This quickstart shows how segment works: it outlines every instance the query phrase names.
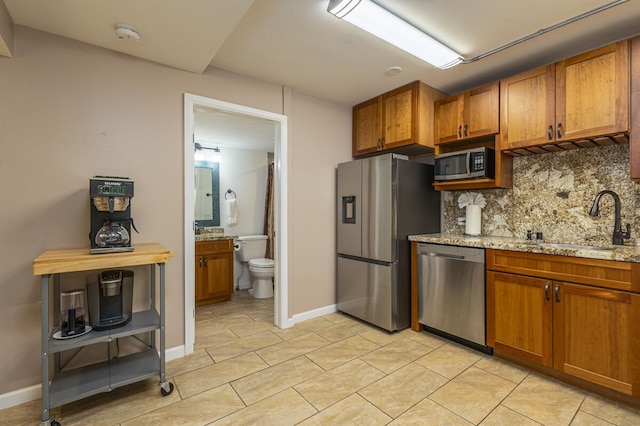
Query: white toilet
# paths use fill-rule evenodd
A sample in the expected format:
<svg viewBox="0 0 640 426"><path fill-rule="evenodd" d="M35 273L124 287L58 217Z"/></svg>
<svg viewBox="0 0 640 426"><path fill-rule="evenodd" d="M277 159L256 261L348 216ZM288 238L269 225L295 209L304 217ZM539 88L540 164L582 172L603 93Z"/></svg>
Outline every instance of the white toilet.
<svg viewBox="0 0 640 426"><path fill-rule="evenodd" d="M251 278L252 287L249 291L255 298L264 299L273 297L274 260L270 259L264 258L267 241L267 236L263 235L252 235L248 236L239 236L236 241L235 248L238 261L243 262L248 262L250 276Z"/></svg>

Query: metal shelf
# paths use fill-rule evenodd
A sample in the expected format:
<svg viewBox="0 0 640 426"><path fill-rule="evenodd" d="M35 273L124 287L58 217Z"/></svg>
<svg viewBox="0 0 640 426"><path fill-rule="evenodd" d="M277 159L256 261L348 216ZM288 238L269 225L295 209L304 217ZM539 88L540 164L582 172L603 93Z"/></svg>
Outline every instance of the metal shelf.
<svg viewBox="0 0 640 426"><path fill-rule="evenodd" d="M154 348L123 357L61 372L54 375L49 388L50 396L50 403L52 407L59 406L83 398L104 392L151 377L157 376L160 366L160 357Z"/></svg>
<svg viewBox="0 0 640 426"><path fill-rule="evenodd" d="M50 334L49 345L49 353L55 353L67 350L86 346L95 343L108 342L114 339L142 333L152 331L160 328L160 316L154 308L149 310L137 312L133 313L131 321L122 327L102 331L94 330L84 335L68 339L59 340L52 337L55 331Z"/></svg>

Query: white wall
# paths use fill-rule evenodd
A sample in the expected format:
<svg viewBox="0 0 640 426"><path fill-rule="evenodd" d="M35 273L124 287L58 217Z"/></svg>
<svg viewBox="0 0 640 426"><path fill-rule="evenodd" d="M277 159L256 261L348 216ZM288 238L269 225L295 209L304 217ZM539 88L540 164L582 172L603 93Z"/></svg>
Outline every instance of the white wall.
<svg viewBox="0 0 640 426"><path fill-rule="evenodd" d="M220 207L221 226L225 229L225 234L236 235L251 235L263 233L264 210L268 172L267 153L256 151L221 147L220 182ZM237 214L237 225L228 225L228 210L225 197L227 189L233 190L236 194ZM226 197L231 198L232 193Z"/></svg>
<svg viewBox="0 0 640 426"><path fill-rule="evenodd" d="M16 25L14 58L0 57L0 181L6 182L0 202L0 319L4 341L12 343L0 349L0 395L40 384L40 280L32 274L32 260L48 249L89 247L89 178L94 175L117 175L133 177L136 187L131 211L141 234L133 234L133 243L159 242L176 254L167 265L167 293L166 344L169 349L184 344L184 298L193 296L184 294L184 210L183 105L184 93L191 93L277 113L283 113L283 87L209 67L201 74L190 73ZM287 112L289 123L289 195L288 226L295 235L289 237L289 251L296 257L288 259L291 315L335 304L335 165L350 158L351 108L293 92L291 110Z"/></svg>
<svg viewBox="0 0 640 426"><path fill-rule="evenodd" d="M268 153L258 151L232 148L228 146L221 148L220 180L221 210L220 209L221 224L226 234L235 236L246 235L263 235L264 210L267 186L268 170ZM237 213L237 224L232 226L227 223L228 213L227 202L224 197L228 188L236 193ZM242 290L250 287L250 278L245 266L239 283ZM234 271L234 283L238 282L242 266L239 261L235 260ZM228 198L233 196L228 194Z"/></svg>

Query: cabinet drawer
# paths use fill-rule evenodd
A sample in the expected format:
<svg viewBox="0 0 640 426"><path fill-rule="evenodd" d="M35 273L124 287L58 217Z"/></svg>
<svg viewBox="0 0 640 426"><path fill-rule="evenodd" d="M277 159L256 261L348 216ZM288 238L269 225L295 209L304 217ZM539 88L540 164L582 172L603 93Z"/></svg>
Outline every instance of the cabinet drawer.
<svg viewBox="0 0 640 426"><path fill-rule="evenodd" d="M502 250L487 249L486 254L486 266L488 270L498 271L568 282L585 284L614 289L636 292L640 292L640 265L634 263L551 255Z"/></svg>
<svg viewBox="0 0 640 426"><path fill-rule="evenodd" d="M196 241L195 252L196 256L199 255L215 253L224 253L233 251L233 239L223 239L225 240L203 241Z"/></svg>

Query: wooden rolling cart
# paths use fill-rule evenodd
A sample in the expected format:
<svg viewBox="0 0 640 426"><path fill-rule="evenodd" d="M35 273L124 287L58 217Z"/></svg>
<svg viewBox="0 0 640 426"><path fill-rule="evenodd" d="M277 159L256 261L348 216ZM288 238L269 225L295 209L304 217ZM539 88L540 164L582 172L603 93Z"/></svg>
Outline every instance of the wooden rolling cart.
<svg viewBox="0 0 640 426"><path fill-rule="evenodd" d="M157 243L135 244L133 252L91 255L88 248L78 249L48 250L33 260L33 274L41 276L41 307L42 311L41 344L42 410L41 425L60 425L51 417L50 409L96 394L107 391L158 375L161 394L166 397L173 391L174 385L165 379L165 263L174 255L166 248ZM148 309L133 313L131 321L122 327L100 331L94 330L81 336L63 340L54 339L53 335L60 324L59 315L60 274L67 273L137 266L149 265L150 301ZM85 366L66 370L60 368L59 354L64 351L81 348L92 344L108 342L118 338L137 335L143 333L150 333L150 346L146 349L132 354ZM159 270L159 313L156 309L156 264ZM54 354L54 371L50 376L50 358ZM50 305L53 301L53 325L50 323ZM156 330L159 330L159 348L156 348ZM53 300L48 295L53 284Z"/></svg>

